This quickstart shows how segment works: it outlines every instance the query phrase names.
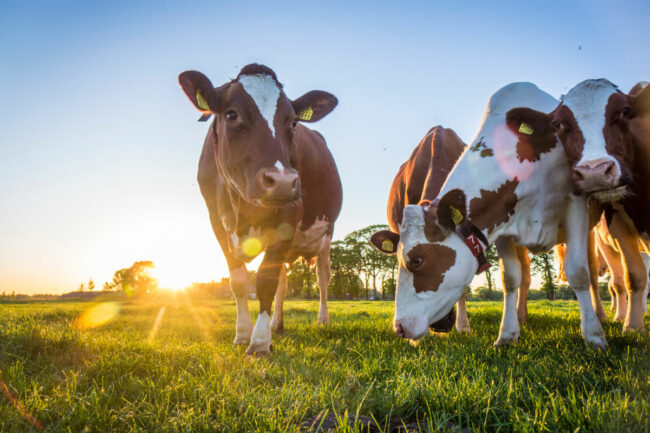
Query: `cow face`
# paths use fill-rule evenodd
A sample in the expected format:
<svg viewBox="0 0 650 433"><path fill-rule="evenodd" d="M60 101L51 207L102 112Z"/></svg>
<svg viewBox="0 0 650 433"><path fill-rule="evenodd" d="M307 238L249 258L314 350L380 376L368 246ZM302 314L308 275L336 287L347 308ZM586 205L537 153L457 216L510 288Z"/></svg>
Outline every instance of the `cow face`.
<svg viewBox="0 0 650 433"><path fill-rule="evenodd" d="M572 172L573 191L578 194L588 194L601 201L616 201L626 195L626 186L631 180L631 167L634 156L634 137L629 126L630 121L643 110L643 95L631 96L620 92L615 85L604 79L583 81L570 90L562 99L561 103L553 112L546 114L525 108L517 108L509 111L507 115L508 122L532 135L550 128L564 147ZM529 126L538 124L539 128Z"/></svg>
<svg viewBox="0 0 650 433"><path fill-rule="evenodd" d="M476 259L461 237L453 231L454 223L447 219L449 213L443 210L449 208L449 193L441 199L438 207L430 206L410 205L405 207L399 235L388 231L381 231L374 234L371 239L371 243L382 252L389 254L397 253L399 266L397 290L395 304L394 329L398 336L411 339L418 339L425 335L430 327L436 330L448 331L451 327L444 325L449 323L454 313L453 308L471 281L478 267ZM457 209L462 208L463 215L465 207L459 204Z"/></svg>
<svg viewBox="0 0 650 433"><path fill-rule="evenodd" d="M331 94L320 91L312 91L293 101L286 96L274 72L266 66L252 64L243 68L236 79L217 88L213 87L209 79L198 71L186 71L179 75L179 82L190 100L203 114L202 120L216 116L211 127L218 170L227 184L243 198L252 204L269 207L279 207L300 199L301 192L299 175L296 169L297 151L294 139L301 122L314 122L328 114L337 105L337 99Z"/></svg>

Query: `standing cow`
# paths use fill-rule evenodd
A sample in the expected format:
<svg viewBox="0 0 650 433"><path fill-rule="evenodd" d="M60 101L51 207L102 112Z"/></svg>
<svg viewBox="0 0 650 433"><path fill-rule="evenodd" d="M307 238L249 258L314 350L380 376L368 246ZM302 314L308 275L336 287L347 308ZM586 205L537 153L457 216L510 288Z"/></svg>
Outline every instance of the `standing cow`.
<svg viewBox="0 0 650 433"><path fill-rule="evenodd" d="M405 205L402 212L394 212L394 226L399 227L399 233L384 230L373 235L372 243L386 253L397 253L399 266L394 323L396 335L417 340L426 334L429 326L447 316L464 292L476 272L482 271L486 265L483 249L495 241L503 266L502 271L505 291L504 312L496 346L518 342L517 291L522 279L519 247L528 247L532 252L548 250L558 242L560 227L564 228L567 246L565 265L566 275L579 300L582 334L589 344L604 350L607 345L601 325L594 313L590 300L587 250L589 221L586 200L570 192L568 160L559 142L545 140L553 137L553 131L537 123L521 121L522 110L533 109L548 113L558 105L558 101L531 83L513 83L496 92L489 101L480 130L472 144L456 164L439 194L425 197L430 204Z"/></svg>
<svg viewBox="0 0 650 433"><path fill-rule="evenodd" d="M572 88L562 99L562 103L549 114L531 111L522 116L522 121L538 123L542 129L550 129L564 145L572 171L572 180L575 192L595 198L604 208L606 228L622 257L625 285L630 300L625 317L624 331L644 331L643 310L644 295L647 279L647 273L638 247L650 253L650 86L643 82L634 87L629 94L623 93L607 79L584 80Z"/></svg>
<svg viewBox="0 0 650 433"><path fill-rule="evenodd" d="M299 256L309 260L316 257L320 298L319 323L328 324L327 289L330 277L330 242L342 202L342 188L336 165L322 135L303 126L300 122L316 122L331 112L337 104L337 99L325 91L312 91L295 100L288 99L274 72L264 65L252 64L244 67L235 79L215 88L206 76L196 71L186 71L179 75L179 82L188 98L203 114L200 120L205 120L214 115L199 161L198 182L209 212L212 228L223 251L230 271L231 285L237 304L237 323L234 344L249 344L246 353L264 355L270 352L271 328L278 333L283 330L282 304L287 284L285 263L293 263ZM255 286L260 308L260 313L253 329L247 299L251 283L245 265L262 252L266 252L257 273ZM273 297L276 296L276 309L271 319Z"/></svg>

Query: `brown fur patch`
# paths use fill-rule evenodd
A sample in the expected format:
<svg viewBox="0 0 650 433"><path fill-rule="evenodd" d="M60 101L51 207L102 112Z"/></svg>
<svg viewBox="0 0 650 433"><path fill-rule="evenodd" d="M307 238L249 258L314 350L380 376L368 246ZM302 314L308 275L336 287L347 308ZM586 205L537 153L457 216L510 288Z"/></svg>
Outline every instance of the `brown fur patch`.
<svg viewBox="0 0 650 433"><path fill-rule="evenodd" d="M424 231L425 236L429 242L441 242L446 238L444 233L438 224L437 220L436 211L437 207L429 206L431 207L425 208L424 215L425 222Z"/></svg>
<svg viewBox="0 0 650 433"><path fill-rule="evenodd" d="M493 156L493 152L491 148L488 148L483 140L483 137L481 137L478 142L475 143L470 149L470 151L475 152L480 152L480 156L483 158L491 156Z"/></svg>
<svg viewBox="0 0 650 433"><path fill-rule="evenodd" d="M467 215L466 200L466 194L460 189L452 189L441 198L438 205L437 214L438 220L441 226L451 230L455 229L455 225L452 216L452 212L451 208L452 206L459 211L465 219Z"/></svg>
<svg viewBox="0 0 650 433"><path fill-rule="evenodd" d="M406 265L407 269L413 273L414 286L416 293L427 291L437 291L444 278L444 274L448 270L455 264L456 252L452 249L443 245L437 244L418 244L408 252L409 261ZM418 258L423 260L421 265L416 268L413 265L413 261Z"/></svg>
<svg viewBox="0 0 650 433"><path fill-rule="evenodd" d="M515 191L519 181L515 179L506 181L495 191L480 190L481 196L470 200L470 218L473 224L482 229L487 229L489 234L499 224L507 222L514 213L514 209L517 202L517 198Z"/></svg>
<svg viewBox="0 0 650 433"><path fill-rule="evenodd" d="M557 141L551 126L550 119L547 114L527 108L517 108L509 111L506 115L506 121L508 126L518 137L518 141L516 147L517 156L520 162L528 161L533 162L538 161L543 153L551 151L556 145ZM528 129L527 133L521 132Z"/></svg>

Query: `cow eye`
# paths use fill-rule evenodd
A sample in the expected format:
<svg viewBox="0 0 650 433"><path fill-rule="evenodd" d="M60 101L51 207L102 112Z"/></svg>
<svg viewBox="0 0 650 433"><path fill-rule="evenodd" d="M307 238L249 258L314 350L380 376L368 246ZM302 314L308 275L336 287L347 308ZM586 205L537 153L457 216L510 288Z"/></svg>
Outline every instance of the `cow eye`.
<svg viewBox="0 0 650 433"><path fill-rule="evenodd" d="M415 269L422 265L423 259L420 257L416 257L410 260L410 262L411 268Z"/></svg>
<svg viewBox="0 0 650 433"><path fill-rule="evenodd" d="M621 112L621 119L627 119L631 118L631 109L629 106L625 106Z"/></svg>
<svg viewBox="0 0 650 433"><path fill-rule="evenodd" d="M237 120L238 116L236 112L233 110L228 110L225 114L225 116L227 120L232 121Z"/></svg>
<svg viewBox="0 0 650 433"><path fill-rule="evenodd" d="M562 122L556 119L554 119L551 124L553 128L556 132L562 129Z"/></svg>

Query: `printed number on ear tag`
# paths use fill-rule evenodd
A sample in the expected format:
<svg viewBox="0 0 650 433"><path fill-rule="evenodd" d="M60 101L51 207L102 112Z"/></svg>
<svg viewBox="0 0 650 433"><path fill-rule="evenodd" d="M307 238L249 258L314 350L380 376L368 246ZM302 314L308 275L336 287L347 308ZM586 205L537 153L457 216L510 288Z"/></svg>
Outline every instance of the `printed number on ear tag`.
<svg viewBox="0 0 650 433"><path fill-rule="evenodd" d="M450 206L450 208L452 215L452 219L455 225L458 225L463 219L462 213L459 210L452 206Z"/></svg>
<svg viewBox="0 0 650 433"><path fill-rule="evenodd" d="M298 114L298 118L302 120L309 121L311 118L313 114L313 109L310 107L308 107L308 108L302 111Z"/></svg>
<svg viewBox="0 0 650 433"><path fill-rule="evenodd" d="M200 90L197 90L196 95L196 100L198 107L206 111L210 111L210 108L207 102L200 92Z"/></svg>
<svg viewBox="0 0 650 433"><path fill-rule="evenodd" d="M387 239L382 242L381 249L386 252L393 252L394 245L392 241Z"/></svg>
<svg viewBox="0 0 650 433"><path fill-rule="evenodd" d="M520 127L519 128L519 132L524 134L529 135L533 134L534 131L532 127L526 123L521 123Z"/></svg>

